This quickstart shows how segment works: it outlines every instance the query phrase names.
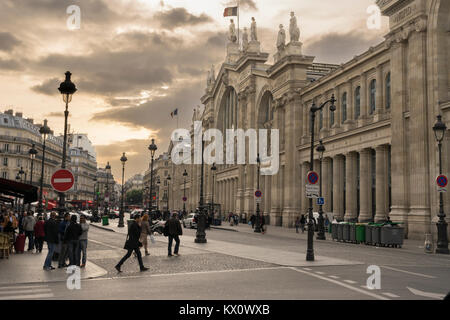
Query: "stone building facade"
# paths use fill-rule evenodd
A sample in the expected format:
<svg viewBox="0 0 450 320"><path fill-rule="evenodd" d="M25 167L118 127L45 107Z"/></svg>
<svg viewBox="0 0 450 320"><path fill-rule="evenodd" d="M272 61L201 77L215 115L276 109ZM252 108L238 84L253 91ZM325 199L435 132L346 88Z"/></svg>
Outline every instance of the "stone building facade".
<svg viewBox="0 0 450 320"><path fill-rule="evenodd" d="M322 185L325 202L324 211L333 213L334 217L345 220L376 221L389 218L404 223L407 237L422 239L425 233L435 233L439 199L435 184L438 169L437 146L432 128L439 113L450 129L450 0L377 0L383 15L389 17L390 30L383 42L339 66L316 64L313 57L303 55L300 42L291 41L274 55L274 65L267 64L269 55L261 51L258 41L251 42L244 53L236 43L228 43L226 60L221 66L217 77L209 78L205 94L201 99L204 109L194 111L194 121L202 121L204 130L215 127L223 132L228 128L278 129L280 136L280 166L278 174L271 176L261 176L260 188L263 194L261 209L272 225L292 227L297 216L306 212L309 206L305 188L310 156L310 108L314 102L317 106L335 96L337 111L331 112L327 106L317 114L314 128L316 145L321 138L326 148L323 161ZM240 165L218 165L214 177L214 200L221 205L222 213L232 212L247 215L255 212L256 164ZM198 204L200 185L200 165L190 165L188 181L188 209L194 209ZM205 203L212 200L213 178L210 165L204 165ZM443 173L450 173L450 133L447 132L443 144ZM444 200L447 220L450 213L450 193L445 193ZM319 172L319 157L315 152L314 169ZM183 181L182 170L178 170L176 180Z"/></svg>

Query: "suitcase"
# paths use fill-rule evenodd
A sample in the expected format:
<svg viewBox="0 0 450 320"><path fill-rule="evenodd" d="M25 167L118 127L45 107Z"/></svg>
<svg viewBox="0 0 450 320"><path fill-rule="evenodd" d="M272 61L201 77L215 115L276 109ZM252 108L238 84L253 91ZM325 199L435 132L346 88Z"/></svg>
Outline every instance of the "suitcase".
<svg viewBox="0 0 450 320"><path fill-rule="evenodd" d="M19 234L16 239L16 241L14 244L14 248L16 253L24 253L25 242L26 238L24 234Z"/></svg>

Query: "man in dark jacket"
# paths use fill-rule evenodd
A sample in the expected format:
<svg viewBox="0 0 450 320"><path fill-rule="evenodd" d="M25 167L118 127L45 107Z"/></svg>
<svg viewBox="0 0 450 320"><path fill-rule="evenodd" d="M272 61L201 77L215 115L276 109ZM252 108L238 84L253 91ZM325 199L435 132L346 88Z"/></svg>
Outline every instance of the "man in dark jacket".
<svg viewBox="0 0 450 320"><path fill-rule="evenodd" d="M51 265L53 255L55 248L58 243L58 225L55 219L57 213L53 212L52 212L49 219L45 222L44 226L45 238L46 243L47 241L48 248L48 252L43 268L45 270L52 270L56 269Z"/></svg>
<svg viewBox="0 0 450 320"><path fill-rule="evenodd" d="M125 255L115 267L118 272L122 272L121 267L126 260L130 257L133 251L134 251L138 259L140 267L140 271L147 271L148 269L143 265L142 256L139 248L143 245L139 241L140 236L141 232L141 228L139 225L140 217L137 213L134 217L134 221L129 228L128 233L127 239L124 247L127 251L126 255Z"/></svg>
<svg viewBox="0 0 450 320"><path fill-rule="evenodd" d="M182 235L182 229L180 221L178 219L176 214L173 214L171 218L166 222L167 226L165 226L166 228L169 240L168 241L168 256L170 257L172 256L171 252L173 240L175 239L176 245L175 243L174 255L178 256L180 254L178 254L180 242L179 236Z"/></svg>
<svg viewBox="0 0 450 320"><path fill-rule="evenodd" d="M67 244L68 248L69 261L69 265L75 265L80 266L80 259L78 258L79 244L79 238L82 233L81 226L77 222L77 216L72 214L70 223L67 228L64 235L64 242Z"/></svg>
<svg viewBox="0 0 450 320"><path fill-rule="evenodd" d="M59 255L58 268L68 267L67 266L66 262L68 255L68 244L64 241L64 237L66 229L68 226L70 222L70 215L71 214L67 213L64 216L64 220L59 223L58 230L60 243L61 247L60 248Z"/></svg>

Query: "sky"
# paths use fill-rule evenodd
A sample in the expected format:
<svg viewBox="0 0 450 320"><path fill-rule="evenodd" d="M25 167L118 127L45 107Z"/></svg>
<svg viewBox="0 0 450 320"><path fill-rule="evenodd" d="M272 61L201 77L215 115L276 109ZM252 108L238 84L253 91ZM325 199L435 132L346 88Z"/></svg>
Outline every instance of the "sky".
<svg viewBox="0 0 450 320"><path fill-rule="evenodd" d="M178 107L179 127L190 128L193 110L199 104L204 91L207 73L213 63L217 73L226 55L226 41L229 19L223 17L224 7L236 5L236 1L220 0L0 0L0 111L13 109L40 123L45 117L55 134L62 133L64 125L63 112L65 106L57 89L67 70L72 72L72 80L78 88L69 107L69 122L71 131L88 134L96 149L98 166L103 168L108 160L118 181L121 169L120 158L123 151L127 154L126 178L145 171L149 167L150 154L148 147L154 137L158 146L157 155L167 150L171 133L177 126L177 121L169 116ZM251 17L255 17L262 50L273 55L276 49L276 39L279 23L284 24L287 31L291 11L295 12L300 28L304 54L316 56L315 62L343 63L381 42L388 29L387 18L383 17L380 29L368 29L366 23L370 14L366 10L376 0L323 0L319 1L301 0L240 0L240 28L250 25ZM68 29L67 22L73 12L67 13L67 7L77 5L80 9L80 29Z"/></svg>

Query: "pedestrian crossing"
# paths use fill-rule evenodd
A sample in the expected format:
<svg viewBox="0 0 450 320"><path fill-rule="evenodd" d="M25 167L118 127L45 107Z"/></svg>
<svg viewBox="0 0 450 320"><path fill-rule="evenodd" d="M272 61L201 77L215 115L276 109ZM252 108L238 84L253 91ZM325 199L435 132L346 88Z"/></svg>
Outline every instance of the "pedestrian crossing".
<svg viewBox="0 0 450 320"><path fill-rule="evenodd" d="M0 286L0 300L37 300L53 298L54 295L51 289L46 285L25 285L21 286Z"/></svg>

